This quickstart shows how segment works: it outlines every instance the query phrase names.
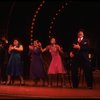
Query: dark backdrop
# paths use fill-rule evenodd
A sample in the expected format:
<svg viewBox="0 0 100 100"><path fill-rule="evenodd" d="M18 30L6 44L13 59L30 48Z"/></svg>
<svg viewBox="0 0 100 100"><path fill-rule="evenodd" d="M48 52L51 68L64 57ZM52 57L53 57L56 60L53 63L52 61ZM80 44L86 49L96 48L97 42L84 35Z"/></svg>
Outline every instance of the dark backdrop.
<svg viewBox="0 0 100 100"><path fill-rule="evenodd" d="M100 48L100 41L99 37L100 31L100 13L99 15L100 7L100 2L96 2L90 1L92 2L87 1L83 2L84 1L70 1L72 2L68 2L68 4L56 18L51 35L55 36L57 40L57 41L63 48L65 52L68 52L71 44L71 42L76 35L78 30L81 28L84 28L85 30L85 34L91 41L91 49L95 52L93 52L95 55L95 67L96 65L99 69L100 63L100 52L99 54ZM23 56L25 68L24 68L26 76L27 76L27 74L26 70L29 70L29 60L26 58L30 58L28 56L28 46L30 43L30 29L33 16L35 12L42 0L37 0L33 1L21 1L17 2L11 1L1 1L0 4L0 34L6 34L8 37L9 43L11 43L13 39L13 38L18 37L24 46L24 49ZM33 35L33 37L39 39L42 43L44 48L49 42L49 37L48 31L49 33L49 28L51 20L60 6L66 2L65 0L61 1L62 0L55 0L49 1L50 0L46 1L38 15L36 19L35 25L35 29Z"/></svg>

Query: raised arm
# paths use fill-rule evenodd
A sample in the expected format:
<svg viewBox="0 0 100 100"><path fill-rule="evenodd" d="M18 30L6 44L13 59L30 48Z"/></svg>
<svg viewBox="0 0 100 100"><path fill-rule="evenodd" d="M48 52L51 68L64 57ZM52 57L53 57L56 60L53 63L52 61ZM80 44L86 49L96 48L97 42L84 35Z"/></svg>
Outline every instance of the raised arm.
<svg viewBox="0 0 100 100"><path fill-rule="evenodd" d="M13 46L11 44L8 49L8 53L10 54L13 49Z"/></svg>

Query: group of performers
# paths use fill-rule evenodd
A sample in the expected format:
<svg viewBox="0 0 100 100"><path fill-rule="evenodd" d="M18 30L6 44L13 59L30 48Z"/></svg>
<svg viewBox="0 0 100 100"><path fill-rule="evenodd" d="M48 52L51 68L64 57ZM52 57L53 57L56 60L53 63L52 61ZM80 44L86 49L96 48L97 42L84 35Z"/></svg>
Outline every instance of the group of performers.
<svg viewBox="0 0 100 100"><path fill-rule="evenodd" d="M41 43L39 40L35 40L34 39L33 44L29 45L29 52L31 56L30 65L30 80L34 80L35 84L34 85L36 86L38 84L39 80L42 80L42 85L45 86L45 82L47 78L48 80L48 87L52 87L53 83L53 80L52 80L55 75L60 75L61 77L62 83L62 87L66 87L65 74L66 76L67 71L64 66L60 53L63 53L63 51L61 47L56 43L56 39L55 38L51 38L50 40L50 44L49 44L44 48L43 48ZM90 63L88 53L89 55L89 40L84 37L84 33L81 29L78 33L78 37L77 37L75 42L73 42L72 47L69 54L70 55L71 63L71 76L72 88L78 88L79 84L78 72L78 68L81 67L83 69L85 76L85 78L87 85L88 88L91 89L93 88L93 82L92 67ZM7 50L10 56L8 61L5 73L3 72L4 75L7 75L6 85L10 85L14 76L19 76L21 85L24 85L23 73L22 64L21 53L23 50L23 45L21 44L20 43L18 39L14 39L13 43L8 47L8 50L4 48L7 48L3 46L1 42L0 46L0 50L2 49L5 49L5 51ZM52 58L51 62L48 68L48 71L45 70L43 60L42 53L48 51L49 51L50 55L51 53ZM1 65L4 60L2 62L2 57L3 57L5 53L3 53L0 51L0 69L2 74L2 71L2 65ZM57 85L58 87L58 83L57 81ZM1 74L1 76L2 79L2 76Z"/></svg>

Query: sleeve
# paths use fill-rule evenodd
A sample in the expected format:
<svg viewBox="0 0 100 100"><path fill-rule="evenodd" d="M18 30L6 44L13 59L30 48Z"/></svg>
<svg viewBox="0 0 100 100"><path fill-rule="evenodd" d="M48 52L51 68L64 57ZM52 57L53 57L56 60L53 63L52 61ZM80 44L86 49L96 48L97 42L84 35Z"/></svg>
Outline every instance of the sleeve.
<svg viewBox="0 0 100 100"><path fill-rule="evenodd" d="M89 51L90 47L90 42L87 38L87 40L83 40L85 41L80 45L80 50L83 51Z"/></svg>

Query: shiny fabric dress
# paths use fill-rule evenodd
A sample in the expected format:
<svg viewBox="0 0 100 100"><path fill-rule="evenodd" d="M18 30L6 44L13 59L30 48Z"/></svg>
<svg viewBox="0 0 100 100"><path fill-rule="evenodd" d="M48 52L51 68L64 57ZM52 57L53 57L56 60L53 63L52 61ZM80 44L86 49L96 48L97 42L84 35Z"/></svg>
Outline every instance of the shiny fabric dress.
<svg viewBox="0 0 100 100"><path fill-rule="evenodd" d="M55 47L49 46L47 46L47 48L51 54L52 58L48 71L48 74L62 74L66 73L66 72L63 65L61 57L59 53L59 48L61 48L57 45L53 46Z"/></svg>
<svg viewBox="0 0 100 100"><path fill-rule="evenodd" d="M23 72L22 67L22 63L21 56L20 52L13 50L11 53L7 67L7 75L16 76L18 76L22 75Z"/></svg>
<svg viewBox="0 0 100 100"><path fill-rule="evenodd" d="M46 75L45 70L43 65L43 61L40 49L38 48L33 48L33 50L30 50L31 57L30 70L30 79L34 80L45 79L46 77Z"/></svg>

